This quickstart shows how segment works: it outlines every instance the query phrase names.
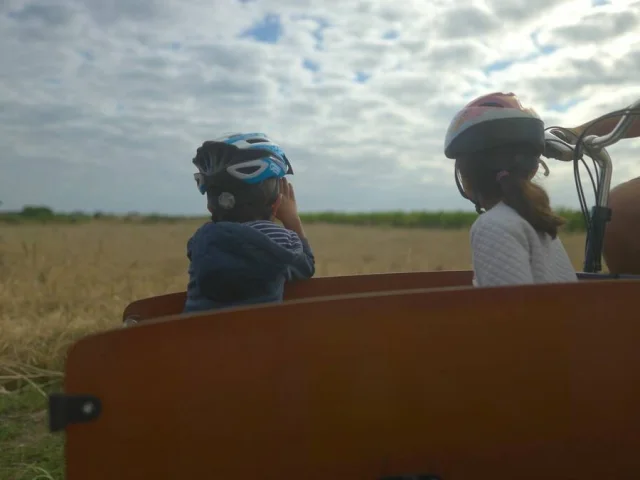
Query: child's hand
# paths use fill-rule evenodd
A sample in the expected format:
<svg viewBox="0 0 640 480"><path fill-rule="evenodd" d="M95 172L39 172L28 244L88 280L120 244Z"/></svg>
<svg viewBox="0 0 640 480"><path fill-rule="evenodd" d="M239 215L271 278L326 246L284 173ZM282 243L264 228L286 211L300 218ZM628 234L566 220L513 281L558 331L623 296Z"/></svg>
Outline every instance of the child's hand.
<svg viewBox="0 0 640 480"><path fill-rule="evenodd" d="M292 185L283 177L280 181L280 191L281 199L280 204L276 213L276 218L283 222L283 224L291 223L298 219L298 213L294 190Z"/></svg>
<svg viewBox="0 0 640 480"><path fill-rule="evenodd" d="M297 233L300 238L305 239L305 233L299 216L293 187L286 179L282 178L280 181L280 204L276 212L276 218L281 221L284 227Z"/></svg>

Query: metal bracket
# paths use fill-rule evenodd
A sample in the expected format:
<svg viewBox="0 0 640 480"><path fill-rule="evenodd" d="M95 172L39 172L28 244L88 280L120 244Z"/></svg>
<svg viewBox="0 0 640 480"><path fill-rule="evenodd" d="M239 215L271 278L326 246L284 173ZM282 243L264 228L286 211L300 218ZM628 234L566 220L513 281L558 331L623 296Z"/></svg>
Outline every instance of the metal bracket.
<svg viewBox="0 0 640 480"><path fill-rule="evenodd" d="M139 316L130 316L125 319L124 319L122 327L125 328L135 325L139 323Z"/></svg>
<svg viewBox="0 0 640 480"><path fill-rule="evenodd" d="M102 404L99 398L91 395L86 395L80 394L76 395L59 393L49 394L48 401L49 425L50 432L55 432L66 429L67 425L85 423L98 419L102 411Z"/></svg>

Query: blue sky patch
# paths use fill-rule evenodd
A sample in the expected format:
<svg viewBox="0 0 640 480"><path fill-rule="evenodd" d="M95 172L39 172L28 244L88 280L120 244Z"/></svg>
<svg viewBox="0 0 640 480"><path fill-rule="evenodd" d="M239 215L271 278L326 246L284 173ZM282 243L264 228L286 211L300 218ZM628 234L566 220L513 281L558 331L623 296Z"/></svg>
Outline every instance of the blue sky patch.
<svg viewBox="0 0 640 480"><path fill-rule="evenodd" d="M283 29L280 15L276 14L267 14L262 20L240 34L240 37L247 38L252 38L259 42L273 44L277 43L283 34Z"/></svg>
<svg viewBox="0 0 640 480"><path fill-rule="evenodd" d="M303 68L312 72L316 72L319 71L320 67L318 63L306 58L303 61Z"/></svg>
<svg viewBox="0 0 640 480"><path fill-rule="evenodd" d="M175 41L171 42L162 44L161 48L173 51L178 51L182 50L183 46L184 45L180 42L179 41Z"/></svg>
<svg viewBox="0 0 640 480"><path fill-rule="evenodd" d="M314 46L316 50L324 50L324 31L332 25L328 21L321 17L309 15L296 15L292 16L292 20L310 20L316 23L317 27L312 31L312 35L316 41L315 46Z"/></svg>
<svg viewBox="0 0 640 480"><path fill-rule="evenodd" d="M386 40L391 40L395 39L399 37L399 32L395 30L390 30L384 33L382 38Z"/></svg>
<svg viewBox="0 0 640 480"><path fill-rule="evenodd" d="M500 60L489 65L484 69L484 73L487 74L508 69L511 66L516 62L513 60Z"/></svg>
<svg viewBox="0 0 640 480"><path fill-rule="evenodd" d="M359 71L355 73L355 79L354 77L355 82L360 83L365 83L370 79L371 75L361 71Z"/></svg>
<svg viewBox="0 0 640 480"><path fill-rule="evenodd" d="M530 34L530 38L532 42L542 55L549 55L554 53L559 48L555 45L542 45L539 40L539 29ZM536 58L535 56L530 58Z"/></svg>
<svg viewBox="0 0 640 480"><path fill-rule="evenodd" d="M540 48L540 44L538 39L540 31L539 30L535 30L530 34L530 38L534 45L538 48Z"/></svg>
<svg viewBox="0 0 640 480"><path fill-rule="evenodd" d="M87 50L82 50L77 53L86 61L91 61L95 60L95 56L94 55L91 51Z"/></svg>
<svg viewBox="0 0 640 480"><path fill-rule="evenodd" d="M558 49L558 47L554 45L544 45L546 46L541 46L539 47L541 55L549 55L555 53Z"/></svg>
<svg viewBox="0 0 640 480"><path fill-rule="evenodd" d="M524 57L516 59L509 59L499 60L490 64L483 69L483 73L486 75L496 72L505 70L517 63L523 63L530 62L539 57L554 54L558 49L558 47L554 45L541 45L538 40L538 32L533 32L530 37L535 46L539 51Z"/></svg>
<svg viewBox="0 0 640 480"><path fill-rule="evenodd" d="M315 17L314 19L318 25L316 29L314 30L313 35L316 40L315 48L318 50L324 50L324 30L331 25L325 20L319 17Z"/></svg>
<svg viewBox="0 0 640 480"><path fill-rule="evenodd" d="M554 111L561 113L565 113L573 107L580 103L583 100L579 98L574 98L565 102L552 104L549 108Z"/></svg>

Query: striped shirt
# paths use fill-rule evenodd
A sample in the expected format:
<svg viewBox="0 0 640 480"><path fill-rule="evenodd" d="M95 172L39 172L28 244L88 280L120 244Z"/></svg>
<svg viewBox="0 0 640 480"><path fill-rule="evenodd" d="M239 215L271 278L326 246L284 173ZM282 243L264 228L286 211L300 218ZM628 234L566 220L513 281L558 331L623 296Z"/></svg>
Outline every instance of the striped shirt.
<svg viewBox="0 0 640 480"><path fill-rule="evenodd" d="M296 233L283 227L271 221L261 220L256 221L245 222L244 225L251 227L260 232L269 238L275 243L291 251L299 251L303 249L302 241Z"/></svg>

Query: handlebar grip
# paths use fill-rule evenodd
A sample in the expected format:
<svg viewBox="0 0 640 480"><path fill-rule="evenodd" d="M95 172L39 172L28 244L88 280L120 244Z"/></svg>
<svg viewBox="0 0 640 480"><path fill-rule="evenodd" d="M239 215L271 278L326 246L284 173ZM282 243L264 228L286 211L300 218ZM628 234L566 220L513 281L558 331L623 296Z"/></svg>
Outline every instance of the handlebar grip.
<svg viewBox="0 0 640 480"><path fill-rule="evenodd" d="M543 154L545 157L559 160L569 162L573 161L574 155L574 150L573 146L566 142L566 141L550 131L545 131L545 148Z"/></svg>

